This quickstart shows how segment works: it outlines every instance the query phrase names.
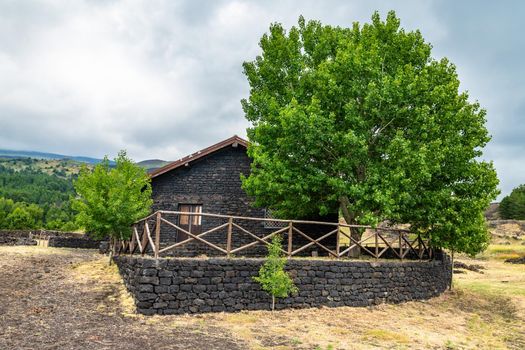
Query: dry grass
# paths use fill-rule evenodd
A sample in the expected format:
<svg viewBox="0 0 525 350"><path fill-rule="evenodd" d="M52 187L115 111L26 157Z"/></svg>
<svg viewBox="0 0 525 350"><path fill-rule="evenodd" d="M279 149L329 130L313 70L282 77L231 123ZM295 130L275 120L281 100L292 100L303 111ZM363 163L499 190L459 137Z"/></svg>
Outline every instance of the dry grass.
<svg viewBox="0 0 525 350"><path fill-rule="evenodd" d="M70 350L87 349L91 350L106 349L124 350L157 349L201 349L204 343L209 350L239 350L247 348L225 330L187 324L179 328L173 327L169 322L157 325L149 323L146 317L135 314L132 300L127 293L115 266L107 266L107 258L103 258L94 250L27 247L7 247L0 250L0 337L0 349L53 349Z"/></svg>
<svg viewBox="0 0 525 350"><path fill-rule="evenodd" d="M523 346L524 335L518 333L523 325L522 320L517 319L512 305L503 300L489 298L466 291L458 290L428 302L413 302L401 305L384 305L372 308L353 308L290 310L274 312L261 311L243 312L232 314L221 313L196 316L157 316L146 319L148 324L161 328L170 327L181 328L190 325L199 327L205 333L207 328L220 328L248 344L251 349L361 349L382 348L417 349L440 348L491 349L518 349Z"/></svg>
<svg viewBox="0 0 525 350"><path fill-rule="evenodd" d="M14 257L18 256L23 257L27 257L43 255L64 255L69 253L69 249L50 249L46 247L36 246L0 246L0 255L5 256L12 256Z"/></svg>
<svg viewBox="0 0 525 350"><path fill-rule="evenodd" d="M157 316L148 319L148 323L163 327L182 327L189 325L199 326L205 332L206 328L221 328L248 344L252 349L430 349L521 349L525 347L524 319L522 311L521 296L524 283L520 267L484 260L475 262L483 264L488 268L484 274L469 272L457 276L454 290L432 300L424 302L413 302L397 305L383 305L367 308L353 308L347 307L275 311L253 311L186 316ZM503 293L499 276L509 281L504 285L509 288ZM479 288L480 284L487 288Z"/></svg>
<svg viewBox="0 0 525 350"><path fill-rule="evenodd" d="M523 221L512 221L510 222L501 222L497 224L493 227L489 227L490 231L494 238L498 238L503 239L513 238L521 240L525 239L525 233L522 225Z"/></svg>
<svg viewBox="0 0 525 350"><path fill-rule="evenodd" d="M125 289L115 266L108 266L106 257L81 260L68 266L70 278L85 291L92 291L91 295L108 295L95 303L96 313L124 319L124 323L135 329L144 329L140 334L153 334L153 330L161 335L186 334L189 341L203 339L231 340L246 349L317 349L321 350L342 349L525 349L525 266L503 263L502 258L505 254L521 254L523 247L512 246L493 246L483 255L475 259L458 258L466 263L485 265L484 274L470 271L455 276L454 290L429 301L361 308L346 307L275 311L251 311L197 315L145 317L134 313L133 301ZM2 247L0 254L26 255L75 254L73 250L31 247Z"/></svg>
<svg viewBox="0 0 525 350"><path fill-rule="evenodd" d="M108 300L101 300L98 307L98 311L105 311L110 314L112 314L117 311L127 317L137 317L135 310L134 300L123 284L116 265L115 264L109 265L107 257L102 257L96 260L78 263L71 266L72 272L71 276L76 282L85 285L92 285L91 290L105 293L108 297ZM120 305L119 310L107 309L108 301L113 305L115 301Z"/></svg>
<svg viewBox="0 0 525 350"><path fill-rule="evenodd" d="M491 244L486 251L478 256L477 258L481 260L505 260L509 258L516 258L521 256L525 256L525 245L520 244L516 241L507 239L506 244Z"/></svg>
<svg viewBox="0 0 525 350"><path fill-rule="evenodd" d="M220 329L225 334L249 345L249 349L373 349L377 348L396 349L519 349L525 348L525 270L523 265L514 265L502 263L504 254L522 254L525 246L493 246L483 255L476 259L460 258L467 263L484 265L484 274L469 271L455 276L454 290L430 301L362 308L346 307L275 311L247 311L236 313L221 313L197 315L147 317L134 314L132 300L123 287L115 267L108 267L106 258L73 266L76 275L87 283L108 284L120 284L119 299L125 314L163 331L190 327L196 336Z"/></svg>

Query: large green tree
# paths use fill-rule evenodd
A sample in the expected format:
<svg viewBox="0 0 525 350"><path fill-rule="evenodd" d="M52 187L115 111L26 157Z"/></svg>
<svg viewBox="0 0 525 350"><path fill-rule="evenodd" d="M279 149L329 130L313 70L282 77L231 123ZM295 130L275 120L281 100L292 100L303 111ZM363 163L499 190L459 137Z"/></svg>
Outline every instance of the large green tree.
<svg viewBox="0 0 525 350"><path fill-rule="evenodd" d="M498 181L492 164L480 160L482 149L490 139L485 126L485 112L477 102L470 102L467 93L458 91L460 83L454 65L446 59L436 60L431 55L431 45L425 42L419 31L405 32L394 12L390 12L384 22L376 12L370 23L362 25L356 23L350 28L328 26L316 21L305 22L301 16L298 25L287 31L279 24L272 24L259 43L263 53L253 61L244 63L244 71L251 87L249 99L241 101L246 117L254 125L247 130L250 143L248 152L253 159L251 175L243 180L243 187L255 197L257 205L270 207L280 216L293 217L340 212L348 224L375 224L385 219L395 223L411 223L412 229L428 234L434 245L473 254L483 249L489 240L483 217L483 211L497 194ZM352 237L359 238L360 232L352 229Z"/></svg>
<svg viewBox="0 0 525 350"><path fill-rule="evenodd" d="M512 191L508 196L504 197L500 204L499 209L500 216L504 219L508 219L525 220L525 184L523 184L512 190Z"/></svg>
<svg viewBox="0 0 525 350"><path fill-rule="evenodd" d="M95 237L101 239L109 237L112 241L129 239L131 234L131 225L136 221L149 214L152 202L150 180L145 170L137 165L127 157L125 151L121 151L115 161L115 167L111 167L107 157L91 171L86 166L82 169L78 178L74 185L77 192L77 197L73 203L73 207L78 213L77 218L79 225Z"/></svg>

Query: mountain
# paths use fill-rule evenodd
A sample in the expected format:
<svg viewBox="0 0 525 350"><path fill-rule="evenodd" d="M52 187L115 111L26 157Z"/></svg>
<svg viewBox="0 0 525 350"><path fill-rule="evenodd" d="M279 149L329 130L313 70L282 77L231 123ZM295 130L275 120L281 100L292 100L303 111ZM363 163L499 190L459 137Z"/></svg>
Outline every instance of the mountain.
<svg viewBox="0 0 525 350"><path fill-rule="evenodd" d="M102 159L80 156L73 156L51 153L45 152L12 150L0 149L0 158L9 159L24 159L28 158L46 160L57 160L70 161L94 165L100 163ZM149 171L150 171L161 167L171 162L158 159L149 159L138 162L137 164ZM111 166L115 164L114 161L110 161Z"/></svg>
<svg viewBox="0 0 525 350"><path fill-rule="evenodd" d="M151 171L161 167L171 162L163 160L157 159L148 159L150 160L144 160L136 164L144 168L149 171Z"/></svg>
<svg viewBox="0 0 525 350"><path fill-rule="evenodd" d="M498 220L500 219L499 208L499 204L501 203L492 203L488 206L490 207L485 211L485 216L487 220Z"/></svg>
<svg viewBox="0 0 525 350"><path fill-rule="evenodd" d="M101 163L102 159L80 156L72 156L50 153L45 152L29 151L10 150L0 149L0 157L5 158L28 158L39 159L62 160L73 160L78 162L92 164L96 164Z"/></svg>

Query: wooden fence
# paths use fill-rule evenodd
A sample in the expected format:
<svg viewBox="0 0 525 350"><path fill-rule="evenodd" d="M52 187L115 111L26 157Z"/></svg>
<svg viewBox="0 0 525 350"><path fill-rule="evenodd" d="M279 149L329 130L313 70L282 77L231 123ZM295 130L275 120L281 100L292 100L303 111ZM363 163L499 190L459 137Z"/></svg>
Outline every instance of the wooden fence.
<svg viewBox="0 0 525 350"><path fill-rule="evenodd" d="M297 220L288 220L233 216L205 213L194 213L174 211L158 211L133 224L131 239L116 242L116 254L133 254L138 253L142 255L150 254L157 258L181 247L191 242L199 242L222 255L229 257L234 256L242 256L248 249L258 245L268 245L272 237L278 234L286 235L282 250L283 254L290 258L295 256L311 247L317 248L328 256L337 259L347 257L350 251L358 247L362 252L376 259L383 258L388 251L393 258L404 259L408 256L421 260L433 258L433 251L428 242L419 235L404 229L366 226L362 225L350 225L339 223ZM207 218L225 221L199 233L195 233L180 226L178 218L183 215L190 217L199 216L203 222ZM185 234L187 238L181 241L168 245L161 241L161 230L163 225L169 227ZM261 236L257 235L241 223L249 222L272 223L272 226L283 226ZM329 231L313 237L300 228L308 225L316 225L327 227ZM234 247L232 243L234 239L234 233L248 236L253 240L249 243ZM211 233L220 231L223 238L222 243L213 242L206 240L205 236ZM353 238L349 233L351 228L361 229L363 233L359 239ZM335 247L331 247L321 242L330 237L335 238ZM175 216L175 220L167 220L170 216ZM300 240L300 246L293 243Z"/></svg>

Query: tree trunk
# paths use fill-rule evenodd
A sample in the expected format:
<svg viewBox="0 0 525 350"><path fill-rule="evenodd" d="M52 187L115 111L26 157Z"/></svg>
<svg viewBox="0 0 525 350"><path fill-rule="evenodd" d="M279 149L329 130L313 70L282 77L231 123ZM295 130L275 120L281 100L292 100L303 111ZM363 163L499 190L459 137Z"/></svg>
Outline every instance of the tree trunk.
<svg viewBox="0 0 525 350"><path fill-rule="evenodd" d="M114 239L112 238L110 238L109 243L109 252L108 254L109 258L108 265L111 266L112 264L112 259L114 255L114 247L115 249Z"/></svg>
<svg viewBox="0 0 525 350"><path fill-rule="evenodd" d="M340 209L344 219L347 224L352 225L356 224L355 218L355 214L350 212L348 209L348 207L350 204L349 200L347 196L340 196L339 201L340 205ZM361 232L356 228L350 228L350 235L355 241L359 241L361 238ZM356 258L360 256L361 250L359 246L357 246L349 250L348 255L349 257ZM350 241L350 247L354 242Z"/></svg>
<svg viewBox="0 0 525 350"><path fill-rule="evenodd" d="M275 307L275 297L276 296L272 295L272 306L271 310L274 311Z"/></svg>
<svg viewBox="0 0 525 350"><path fill-rule="evenodd" d="M454 250L452 250L451 253L451 274L450 279L449 290L452 290L453 279L454 265Z"/></svg>

